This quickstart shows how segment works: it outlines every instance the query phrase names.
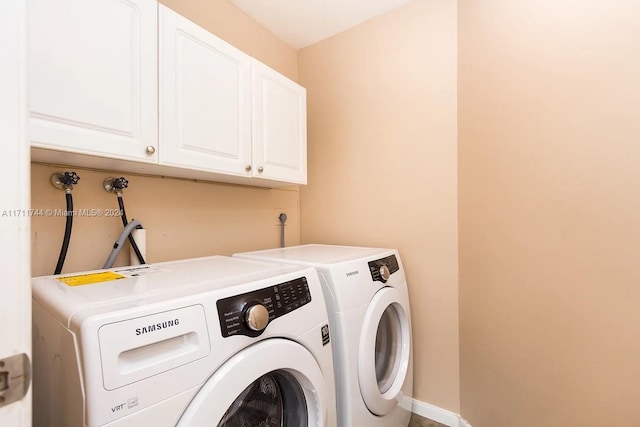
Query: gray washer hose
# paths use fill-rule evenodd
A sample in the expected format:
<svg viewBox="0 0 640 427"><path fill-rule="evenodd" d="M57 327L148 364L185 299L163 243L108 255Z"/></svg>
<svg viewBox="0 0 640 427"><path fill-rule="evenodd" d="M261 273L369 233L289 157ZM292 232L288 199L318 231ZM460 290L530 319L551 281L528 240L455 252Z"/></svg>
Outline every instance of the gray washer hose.
<svg viewBox="0 0 640 427"><path fill-rule="evenodd" d="M137 228L142 228L142 225L140 221L133 219L125 227L116 241L112 250L103 267L103 269L107 269L112 267L124 244L124 243L133 230Z"/></svg>

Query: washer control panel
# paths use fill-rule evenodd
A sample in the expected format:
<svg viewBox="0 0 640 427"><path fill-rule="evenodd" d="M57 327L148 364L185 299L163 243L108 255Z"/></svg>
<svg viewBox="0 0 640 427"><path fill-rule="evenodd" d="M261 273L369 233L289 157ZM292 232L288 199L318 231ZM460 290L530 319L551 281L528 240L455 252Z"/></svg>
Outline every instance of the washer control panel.
<svg viewBox="0 0 640 427"><path fill-rule="evenodd" d="M383 283L386 283L390 276L392 274L399 270L399 265L395 255L390 255L390 256L380 259L374 261L370 261L368 264L373 281L379 281Z"/></svg>
<svg viewBox="0 0 640 427"><path fill-rule="evenodd" d="M301 277L296 279L258 290L217 300L217 307L222 336L227 337L235 335L243 335L253 337L259 336L271 321L303 306L311 301L311 296L306 277Z"/></svg>

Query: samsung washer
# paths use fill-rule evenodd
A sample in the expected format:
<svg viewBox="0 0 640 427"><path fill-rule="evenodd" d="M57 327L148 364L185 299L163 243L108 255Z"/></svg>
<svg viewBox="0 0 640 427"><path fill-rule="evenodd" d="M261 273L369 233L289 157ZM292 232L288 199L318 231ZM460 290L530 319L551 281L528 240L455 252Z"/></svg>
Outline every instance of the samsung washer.
<svg viewBox="0 0 640 427"><path fill-rule="evenodd" d="M316 270L218 256L190 260L33 279L34 369L34 426L43 426L132 426L281 426L336 427L332 346L325 303Z"/></svg>
<svg viewBox="0 0 640 427"><path fill-rule="evenodd" d="M233 256L259 260L315 267L319 273L328 306L331 331L333 337L334 363L336 375L338 423L341 427L407 427L411 414L413 376L410 311L408 293L404 270L397 250L372 248L320 245L304 245L300 246L237 254Z"/></svg>

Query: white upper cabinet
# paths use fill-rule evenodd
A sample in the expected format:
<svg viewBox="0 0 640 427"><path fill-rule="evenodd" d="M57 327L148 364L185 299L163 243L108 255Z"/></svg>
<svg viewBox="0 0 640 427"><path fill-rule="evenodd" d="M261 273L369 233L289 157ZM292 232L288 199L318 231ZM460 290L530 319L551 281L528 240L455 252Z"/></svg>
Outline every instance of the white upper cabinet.
<svg viewBox="0 0 640 427"><path fill-rule="evenodd" d="M160 164L251 177L251 57L166 7L160 5L160 83L159 87L160 103Z"/></svg>
<svg viewBox="0 0 640 427"><path fill-rule="evenodd" d="M293 183L306 184L307 180L306 123L306 90L302 87L253 58L252 63L252 108L253 130L253 176L264 179L285 181Z"/></svg>
<svg viewBox="0 0 640 427"><path fill-rule="evenodd" d="M306 185L306 92L304 88L154 0L28 0L28 52L29 131L33 160L97 168L274 187L293 183Z"/></svg>
<svg viewBox="0 0 640 427"><path fill-rule="evenodd" d="M27 50L29 93L29 134L33 146L93 155L115 157L129 160L157 162L157 2L153 0L68 0L62 1L42 0L28 0L28 46Z"/></svg>

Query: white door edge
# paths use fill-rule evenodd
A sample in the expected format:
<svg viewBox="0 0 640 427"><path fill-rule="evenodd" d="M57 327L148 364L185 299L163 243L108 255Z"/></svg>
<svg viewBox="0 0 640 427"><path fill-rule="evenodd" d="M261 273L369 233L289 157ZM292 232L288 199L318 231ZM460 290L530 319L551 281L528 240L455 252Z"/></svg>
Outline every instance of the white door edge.
<svg viewBox="0 0 640 427"><path fill-rule="evenodd" d="M24 353L31 359L31 301L30 278L30 197L29 148L26 127L26 2L19 0L4 0L0 9L0 37L2 44L0 55L0 127L3 144L3 173L13 178L9 184L0 186L0 198L2 205L0 212L0 233L6 243L0 251L0 270L4 274L0 283L0 294L8 297L0 298L0 310L3 320L0 332L0 359ZM21 400L0 406L0 425L21 427L31 426L31 386Z"/></svg>

